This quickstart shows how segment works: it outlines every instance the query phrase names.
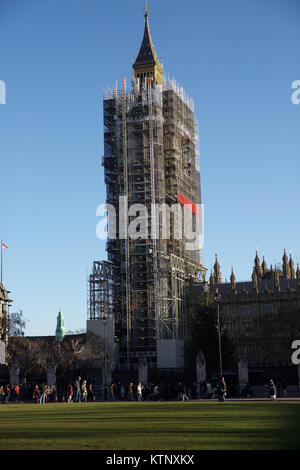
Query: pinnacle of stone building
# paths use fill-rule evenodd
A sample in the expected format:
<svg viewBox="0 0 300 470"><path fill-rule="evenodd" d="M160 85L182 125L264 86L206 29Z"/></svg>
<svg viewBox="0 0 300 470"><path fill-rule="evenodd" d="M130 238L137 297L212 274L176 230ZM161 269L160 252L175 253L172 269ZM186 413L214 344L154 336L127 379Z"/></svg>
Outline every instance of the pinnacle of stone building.
<svg viewBox="0 0 300 470"><path fill-rule="evenodd" d="M214 277L211 269L211 272L209 280L210 285L214 285L215 281L214 283Z"/></svg>
<svg viewBox="0 0 300 470"><path fill-rule="evenodd" d="M258 280L257 275L255 269L254 268L252 275L252 279L253 289L257 294L258 292Z"/></svg>
<svg viewBox="0 0 300 470"><path fill-rule="evenodd" d="M260 264L260 261L257 250L256 252L256 255L254 260L256 273L259 280L260 279L263 277L263 272L262 268Z"/></svg>
<svg viewBox="0 0 300 470"><path fill-rule="evenodd" d="M300 287L300 272L299 265L297 262L296 280L297 278L297 287Z"/></svg>
<svg viewBox="0 0 300 470"><path fill-rule="evenodd" d="M232 269L231 275L230 278L231 284L231 288L234 292L236 289L236 276L235 278L233 267Z"/></svg>
<svg viewBox="0 0 300 470"><path fill-rule="evenodd" d="M267 264L265 260L264 255L263 257L262 268L263 274L264 276L267 272Z"/></svg>
<svg viewBox="0 0 300 470"><path fill-rule="evenodd" d="M215 256L216 258L214 266L214 274L215 284L221 284L222 282L221 272L219 263L217 257L217 253Z"/></svg>
<svg viewBox="0 0 300 470"><path fill-rule="evenodd" d="M289 264L290 270L290 275L291 279L295 279L295 274L296 274L295 272L294 261L293 261L291 253L290 254Z"/></svg>
<svg viewBox="0 0 300 470"><path fill-rule="evenodd" d="M283 261L282 265L283 277L288 279L291 278L291 272L288 257L286 253L286 251L284 248L284 252L282 260Z"/></svg>
<svg viewBox="0 0 300 470"><path fill-rule="evenodd" d="M275 290L278 292L280 292L280 277L279 272L276 267L275 272L274 282Z"/></svg>

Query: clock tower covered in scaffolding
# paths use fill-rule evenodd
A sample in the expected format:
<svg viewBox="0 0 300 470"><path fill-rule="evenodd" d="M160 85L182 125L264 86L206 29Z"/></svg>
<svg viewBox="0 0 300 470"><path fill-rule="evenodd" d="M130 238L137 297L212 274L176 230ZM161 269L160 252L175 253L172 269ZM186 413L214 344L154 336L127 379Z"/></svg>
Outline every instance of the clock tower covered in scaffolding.
<svg viewBox="0 0 300 470"><path fill-rule="evenodd" d="M123 78L121 89L106 89L104 100L104 152L103 163L107 196L106 203L114 207L116 211L116 236L107 240L107 261L94 262L93 272L89 277L89 297L88 314L89 320L112 320L114 327L114 336L119 349L118 360L121 367L132 366L140 358L146 358L150 367L163 368L180 368L184 366L184 343L188 334L186 321L186 294L188 284L192 281L204 281L206 271L201 262L200 249L187 249L188 243L185 233L175 222L176 211L170 208L190 208L193 227L197 225L198 207L201 203L200 176L198 164L198 137L193 102L177 84L174 80L167 77L155 51L150 32L147 3L146 5L144 34L139 53L133 65L133 76L130 90ZM140 209L139 219L149 231L130 238L128 231L120 228L123 208L126 204L125 226L129 227L137 214L131 214L131 206L146 208L146 214ZM163 229L165 225L169 226L167 235Z"/></svg>

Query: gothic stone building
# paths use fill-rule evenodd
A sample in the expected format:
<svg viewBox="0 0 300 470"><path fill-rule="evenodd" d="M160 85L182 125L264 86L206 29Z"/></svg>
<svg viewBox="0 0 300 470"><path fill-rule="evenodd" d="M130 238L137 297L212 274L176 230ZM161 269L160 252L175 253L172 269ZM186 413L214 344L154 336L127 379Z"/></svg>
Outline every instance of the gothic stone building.
<svg viewBox="0 0 300 470"><path fill-rule="evenodd" d="M238 357L247 361L250 371L272 368L282 369L280 375L292 370L292 375L297 374L296 367L292 365L291 360L292 352L291 345L293 341L300 338L300 270L298 264L296 271L292 257L288 258L285 250L281 266L269 267L263 257L262 264L257 253L255 258L251 282L237 282L233 269L229 282L222 283L221 271L217 256L209 281L209 289L214 297L216 293L220 293L220 309L222 330L226 329L235 342ZM199 290L203 290L203 285Z"/></svg>

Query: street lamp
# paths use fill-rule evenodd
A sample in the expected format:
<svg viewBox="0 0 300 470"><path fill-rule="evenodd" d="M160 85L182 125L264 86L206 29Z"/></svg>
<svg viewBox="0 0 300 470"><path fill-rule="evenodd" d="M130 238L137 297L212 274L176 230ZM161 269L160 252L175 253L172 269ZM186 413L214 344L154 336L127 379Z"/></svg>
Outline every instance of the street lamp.
<svg viewBox="0 0 300 470"><path fill-rule="evenodd" d="M106 401L107 397L107 360L106 341L106 334L107 318L104 318L102 321L104 328L104 401Z"/></svg>
<svg viewBox="0 0 300 470"><path fill-rule="evenodd" d="M220 321L220 304L221 296L218 291L217 293L216 291L214 299L217 305L217 314L218 332L219 352L219 359L220 377L224 376L223 375L222 356L221 334Z"/></svg>

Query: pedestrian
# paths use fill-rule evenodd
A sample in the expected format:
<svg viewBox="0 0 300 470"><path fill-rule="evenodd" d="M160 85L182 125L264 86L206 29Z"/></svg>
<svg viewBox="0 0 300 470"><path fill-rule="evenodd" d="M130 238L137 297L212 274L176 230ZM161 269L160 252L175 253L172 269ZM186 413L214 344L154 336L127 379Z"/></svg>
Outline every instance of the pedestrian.
<svg viewBox="0 0 300 470"><path fill-rule="evenodd" d="M10 394L11 392L10 387L11 386L7 385L4 387L5 399L5 403L7 404L10 398Z"/></svg>
<svg viewBox="0 0 300 470"><path fill-rule="evenodd" d="M5 396L4 387L2 386L0 386L0 402L1 400L2 404L5 404Z"/></svg>
<svg viewBox="0 0 300 470"><path fill-rule="evenodd" d="M137 386L137 397L138 401L142 401L142 393L144 388L141 382L139 382Z"/></svg>
<svg viewBox="0 0 300 470"><path fill-rule="evenodd" d="M130 382L128 388L128 399L129 401L133 401L134 399L134 389L133 384L134 383Z"/></svg>
<svg viewBox="0 0 300 470"><path fill-rule="evenodd" d="M56 389L55 385L52 385L50 388L49 397L49 401L54 402L55 402L56 398Z"/></svg>
<svg viewBox="0 0 300 470"><path fill-rule="evenodd" d="M46 393L47 387L44 383L42 386L40 398L40 404L45 404L46 400Z"/></svg>
<svg viewBox="0 0 300 470"><path fill-rule="evenodd" d="M38 385L36 385L33 392L33 396L34 402L35 404L39 404L40 394L40 390Z"/></svg>
<svg viewBox="0 0 300 470"><path fill-rule="evenodd" d="M157 384L156 384L153 389L153 391L152 395L154 400L157 401L159 400L159 388Z"/></svg>
<svg viewBox="0 0 300 470"><path fill-rule="evenodd" d="M206 392L207 398L211 399L213 394L212 387L211 383L208 381L206 385Z"/></svg>
<svg viewBox="0 0 300 470"><path fill-rule="evenodd" d="M73 401L73 388L71 384L69 384L67 390L67 401L68 403L72 403Z"/></svg>
<svg viewBox="0 0 300 470"><path fill-rule="evenodd" d="M17 403L19 402L20 390L19 385L15 385L14 390L15 398L15 402Z"/></svg>
<svg viewBox="0 0 300 470"><path fill-rule="evenodd" d="M94 402L95 400L95 394L93 390L93 385L91 384L89 384L88 391L88 401L90 402Z"/></svg>
<svg viewBox="0 0 300 470"><path fill-rule="evenodd" d="M182 397L182 401L188 401L188 398L186 390L186 386L184 383L182 386L181 397Z"/></svg>
<svg viewBox="0 0 300 470"><path fill-rule="evenodd" d="M276 391L276 387L274 381L271 379L269 382L268 386L267 384L266 386L269 392L269 398L273 401L277 400L276 399L277 392Z"/></svg>
<svg viewBox="0 0 300 470"><path fill-rule="evenodd" d="M224 377L221 377L221 378L218 384L217 389L218 396L219 402L226 402L227 389Z"/></svg>
<svg viewBox="0 0 300 470"><path fill-rule="evenodd" d="M81 387L81 398L83 402L87 402L87 391L86 380L83 380Z"/></svg>
<svg viewBox="0 0 300 470"><path fill-rule="evenodd" d="M78 402L78 404L81 400L81 386L80 381L81 383L81 377L78 377L78 378L75 383L75 392L76 390L75 398L75 402Z"/></svg>
<svg viewBox="0 0 300 470"><path fill-rule="evenodd" d="M116 398L117 392L117 391L115 383L112 383L110 387L110 395L111 399L113 402L116 401L117 397Z"/></svg>

